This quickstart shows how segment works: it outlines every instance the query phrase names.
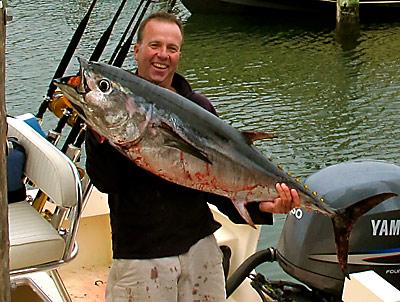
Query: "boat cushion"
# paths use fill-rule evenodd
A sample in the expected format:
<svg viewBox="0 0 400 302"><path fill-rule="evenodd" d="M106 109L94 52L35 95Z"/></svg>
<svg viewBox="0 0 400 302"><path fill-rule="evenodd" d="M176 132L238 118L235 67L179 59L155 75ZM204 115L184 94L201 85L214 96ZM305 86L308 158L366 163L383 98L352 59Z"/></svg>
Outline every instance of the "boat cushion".
<svg viewBox="0 0 400 302"><path fill-rule="evenodd" d="M25 149L26 153L25 175L51 199L53 203L67 207L71 207L76 205L78 198L79 191L77 189L75 172L76 168L69 158L22 120L14 118L7 117L8 129L8 136L16 137Z"/></svg>
<svg viewBox="0 0 400 302"><path fill-rule="evenodd" d="M7 153L7 197L8 203L19 202L17 201L25 200L26 196L26 190L25 185L23 181L24 175L24 169L26 160L26 156L24 147L19 143L17 138L13 137L7 137L8 146Z"/></svg>
<svg viewBox="0 0 400 302"><path fill-rule="evenodd" d="M22 268L32 267L42 264L62 259L65 247L65 243L63 239L49 222L42 217L28 202L24 201L8 204L9 226L10 254L10 271Z"/></svg>

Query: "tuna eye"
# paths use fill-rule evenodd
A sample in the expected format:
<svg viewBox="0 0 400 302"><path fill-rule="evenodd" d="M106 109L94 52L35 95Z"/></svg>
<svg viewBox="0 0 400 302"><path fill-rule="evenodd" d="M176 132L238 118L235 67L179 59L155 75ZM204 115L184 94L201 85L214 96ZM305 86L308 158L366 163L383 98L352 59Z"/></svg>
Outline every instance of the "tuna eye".
<svg viewBox="0 0 400 302"><path fill-rule="evenodd" d="M111 86L111 84L109 80L103 79L99 81L98 86L100 90L104 93L108 92L110 90Z"/></svg>

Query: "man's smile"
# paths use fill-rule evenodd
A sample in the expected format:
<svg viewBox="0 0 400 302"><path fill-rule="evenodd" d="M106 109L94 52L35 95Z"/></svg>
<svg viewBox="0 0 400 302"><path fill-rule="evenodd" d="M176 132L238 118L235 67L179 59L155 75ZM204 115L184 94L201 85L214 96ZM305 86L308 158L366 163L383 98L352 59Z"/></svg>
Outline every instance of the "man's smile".
<svg viewBox="0 0 400 302"><path fill-rule="evenodd" d="M156 63L152 63L153 66L160 69L167 69L168 67L168 65L160 63L154 62Z"/></svg>

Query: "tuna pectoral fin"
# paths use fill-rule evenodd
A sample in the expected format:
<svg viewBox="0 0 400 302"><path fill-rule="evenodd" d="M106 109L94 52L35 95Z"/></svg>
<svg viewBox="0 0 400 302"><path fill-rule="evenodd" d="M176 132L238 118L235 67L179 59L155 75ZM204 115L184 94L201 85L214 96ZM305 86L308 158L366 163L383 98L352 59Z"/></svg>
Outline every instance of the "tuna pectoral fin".
<svg viewBox="0 0 400 302"><path fill-rule="evenodd" d="M172 127L165 123L161 123L161 130L163 131L164 135L164 144L167 146L178 149L185 153L189 154L209 164L213 164L212 163L208 158L204 152L203 152L197 148L187 140L185 139L176 132L174 130Z"/></svg>
<svg viewBox="0 0 400 302"><path fill-rule="evenodd" d="M246 205L246 202L233 201L236 208L244 220L251 226L255 229L256 229L256 227L245 205Z"/></svg>
<svg viewBox="0 0 400 302"><path fill-rule="evenodd" d="M398 194L392 193L382 193L362 200L344 209L338 210L336 214L332 217L338 261L341 269L345 276L349 278L347 267L348 257L349 244L349 240L350 234L354 224L360 217L371 209L387 199L397 195Z"/></svg>

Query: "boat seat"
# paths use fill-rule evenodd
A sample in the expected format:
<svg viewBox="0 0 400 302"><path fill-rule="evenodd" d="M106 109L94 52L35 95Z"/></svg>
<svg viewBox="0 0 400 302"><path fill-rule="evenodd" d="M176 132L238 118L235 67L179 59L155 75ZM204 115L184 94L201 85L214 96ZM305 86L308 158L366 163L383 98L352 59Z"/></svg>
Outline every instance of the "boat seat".
<svg viewBox="0 0 400 302"><path fill-rule="evenodd" d="M22 269L56 261L62 258L65 248L65 241L51 224L42 217L41 214L26 201L20 201L20 202L9 204L8 208L9 222L10 254L10 270Z"/></svg>
<svg viewBox="0 0 400 302"><path fill-rule="evenodd" d="M36 288L35 292L40 293L43 301L72 301L58 275L57 268L61 265L68 262L76 256L78 249L75 240L82 208L82 186L79 174L76 166L67 156L21 119L7 117L8 137L16 137L25 149L26 155L26 161L24 173L27 179L28 194L33 191L36 197L46 198L46 206L43 213L38 211L26 200L8 204L9 224L10 256L10 278L15 287L27 283L32 287L38 287L36 280L39 273L45 278L50 277L46 282L40 282L48 286L52 281L60 296L55 299L46 294L46 289Z"/></svg>

